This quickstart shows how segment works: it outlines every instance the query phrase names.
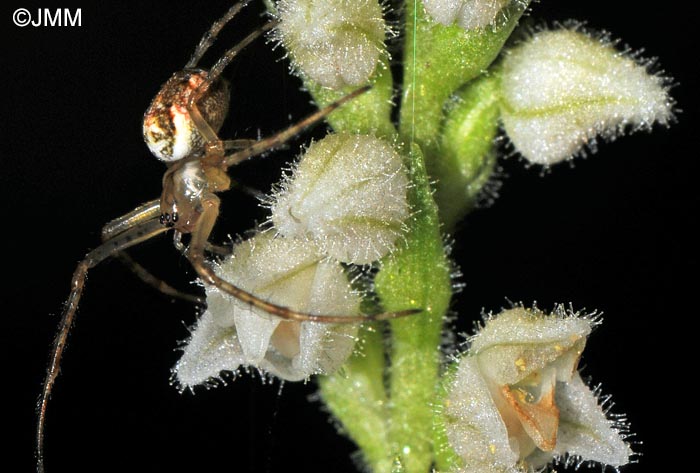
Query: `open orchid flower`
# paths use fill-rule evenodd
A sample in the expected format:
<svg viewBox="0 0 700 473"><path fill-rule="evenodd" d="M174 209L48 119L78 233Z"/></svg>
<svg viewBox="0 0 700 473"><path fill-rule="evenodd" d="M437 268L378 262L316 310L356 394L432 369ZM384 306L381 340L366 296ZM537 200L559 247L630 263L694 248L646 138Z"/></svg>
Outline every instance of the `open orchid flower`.
<svg viewBox="0 0 700 473"><path fill-rule="evenodd" d="M550 316L539 311L516 307L488 320L482 330L472 338L469 352L461 358L447 395L444 411L450 444L463 461L461 472L518 472L540 469L556 459L572 458L618 467L628 463L632 453L619 424L607 417L596 396L580 377L577 366L587 338L596 322L594 318L579 315L560 308Z"/></svg>
<svg viewBox="0 0 700 473"><path fill-rule="evenodd" d="M258 235L236 246L232 256L223 261L216 271L220 276L241 288L266 300L304 313L330 315L359 315L360 295L352 290L340 262L360 264L372 263L391 251L404 228L403 221L410 213L406 197L408 181L401 157L388 142L368 135L337 134L328 136L310 146L276 195L270 198L272 233ZM353 352L357 325L340 325L282 320L235 298L212 286L207 286L207 310L201 317L174 371L179 384L189 387L219 376L220 371L236 371L241 367L250 366L286 380L304 380L315 374L328 374L338 369Z"/></svg>
<svg viewBox="0 0 700 473"><path fill-rule="evenodd" d="M249 305L211 286L207 288L207 309L200 319L180 359L174 369L177 381L184 387L190 387L219 377L220 371L236 371L242 367L253 367L286 380L303 380L314 374L332 372L342 365L353 350L357 325L337 325L306 322L284 321ZM219 275L245 289L269 300L308 313L348 315L359 314L360 295L352 290L342 267L338 262L326 259L311 242L301 239L275 238L267 234L260 234L237 245L232 256L223 261L217 270Z"/></svg>

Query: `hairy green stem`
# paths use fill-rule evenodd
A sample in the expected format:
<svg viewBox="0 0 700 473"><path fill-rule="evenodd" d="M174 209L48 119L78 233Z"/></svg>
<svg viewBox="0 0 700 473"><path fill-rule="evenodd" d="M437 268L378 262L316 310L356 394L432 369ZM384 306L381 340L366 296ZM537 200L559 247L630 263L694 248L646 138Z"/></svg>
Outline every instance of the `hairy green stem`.
<svg viewBox="0 0 700 473"><path fill-rule="evenodd" d="M374 473L390 473L393 464L387 454L389 448L387 419L388 415L388 399L383 386L384 364L384 353L381 327L366 326L361 329L357 350L340 372L319 378L322 399L338 421L342 424L342 428L347 434L360 448L364 462Z"/></svg>
<svg viewBox="0 0 700 473"><path fill-rule="evenodd" d="M437 211L420 149L415 145L409 155L408 164L412 187L409 193L409 200L414 212L409 223L410 231L406 238L405 246L384 261L382 268L375 279L375 287L385 309L391 311L414 307L424 308L423 312L417 315L391 321L392 334L390 356L391 362L389 388L390 407L389 436L393 457L398 458L403 472L429 472L433 461L432 442L432 410L441 359L440 346L443 323L451 296L450 265L444 252Z"/></svg>
<svg viewBox="0 0 700 473"><path fill-rule="evenodd" d="M355 99L347 103L326 118L335 131L342 131L354 133L371 134L378 137L391 138L396 135L396 129L391 120L393 85L391 72L386 61L379 63L370 81L372 89ZM349 86L339 90L333 90L319 86L308 79L305 83L317 104L321 108L357 89Z"/></svg>
<svg viewBox="0 0 700 473"><path fill-rule="evenodd" d="M407 0L406 7L404 78L400 115L400 135L403 140L419 144L424 154L429 175L437 180L439 189L450 168L437 165L442 158L440 138L444 119L444 109L450 97L461 87L481 75L496 58L515 27L525 8L523 2L512 2L505 10L505 21L497 27L465 30L456 25L445 26L432 21L426 14L422 5L414 0ZM449 212L450 219L464 211ZM443 204L442 198L437 205Z"/></svg>

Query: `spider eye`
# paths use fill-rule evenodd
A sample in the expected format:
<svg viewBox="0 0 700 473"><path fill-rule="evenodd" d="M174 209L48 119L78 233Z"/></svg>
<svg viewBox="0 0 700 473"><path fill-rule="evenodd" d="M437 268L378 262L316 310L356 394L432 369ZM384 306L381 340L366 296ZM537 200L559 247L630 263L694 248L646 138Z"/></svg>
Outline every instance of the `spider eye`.
<svg viewBox="0 0 700 473"><path fill-rule="evenodd" d="M201 70L194 71L182 71L173 75L162 87L151 103L144 116L143 127L144 140L152 153L161 161L171 162L180 160L201 151L204 141L190 115L188 105L191 98L206 81L208 72ZM216 132L220 129L227 112L229 95L227 85L222 81L218 81L195 103L207 124Z"/></svg>

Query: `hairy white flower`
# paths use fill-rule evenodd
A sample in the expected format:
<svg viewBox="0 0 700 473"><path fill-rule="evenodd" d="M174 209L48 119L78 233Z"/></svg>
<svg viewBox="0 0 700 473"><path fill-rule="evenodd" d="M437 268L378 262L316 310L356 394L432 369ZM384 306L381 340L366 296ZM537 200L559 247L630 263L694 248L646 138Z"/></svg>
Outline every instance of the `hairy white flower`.
<svg viewBox="0 0 700 473"><path fill-rule="evenodd" d="M496 22L498 15L512 0L423 0L424 6L426 11L435 21L448 26L456 22L460 26L465 29L482 28L493 24Z"/></svg>
<svg viewBox="0 0 700 473"><path fill-rule="evenodd" d="M390 144L383 140L367 135L335 134L327 136L309 147L272 202L272 221L278 232L286 237L307 237L317 242L322 252L342 262L358 264L370 263L381 258L391 250L404 229L404 221L409 213L406 194L408 181L401 157Z"/></svg>
<svg viewBox="0 0 700 473"><path fill-rule="evenodd" d="M207 309L200 319L175 369L176 378L182 386L193 386L218 377L221 371L235 371L242 366L251 366L287 380L303 380L313 374L333 372L341 366L353 350L357 325L338 325L306 322L286 321L255 308L209 285L207 291ZM360 296L351 290L347 277L339 263L325 259L311 242L301 239L275 238L266 234L258 235L237 245L232 256L226 259L216 271L219 276L262 298L295 310L313 314L336 315L359 315Z"/></svg>
<svg viewBox="0 0 700 473"><path fill-rule="evenodd" d="M381 54L385 53L384 41L387 28L384 21L382 8L377 0L280 0L278 4L280 23L276 30L277 39L281 42L290 54L294 66L304 74L324 87L338 89L348 85L355 86L364 84L375 70Z"/></svg>
<svg viewBox="0 0 700 473"><path fill-rule="evenodd" d="M485 327L472 339L469 353L462 357L448 392L444 409L447 435L451 445L464 462L462 472L519 472L542 468L555 459L571 457L618 467L628 463L632 452L615 422L607 418L596 396L582 380L577 370L578 361L594 323L593 319L566 312L560 308L552 315L519 307L504 312L486 322Z"/></svg>
<svg viewBox="0 0 700 473"><path fill-rule="evenodd" d="M549 165L572 157L578 153L598 135L611 140L627 129L648 129L655 121L666 125L672 117L673 100L669 97L665 78L648 73L648 65L615 50L610 41L604 38L593 38L573 28L539 32L521 45L510 51L504 60L502 72L502 119L505 130L517 151L528 160L534 163Z"/></svg>

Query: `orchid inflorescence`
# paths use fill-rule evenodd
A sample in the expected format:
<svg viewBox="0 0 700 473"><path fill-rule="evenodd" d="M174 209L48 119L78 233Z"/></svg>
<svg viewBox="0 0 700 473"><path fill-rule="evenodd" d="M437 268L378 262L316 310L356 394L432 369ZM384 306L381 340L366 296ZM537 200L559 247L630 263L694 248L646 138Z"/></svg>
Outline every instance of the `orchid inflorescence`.
<svg viewBox="0 0 700 473"><path fill-rule="evenodd" d="M591 32L578 23L541 27L514 44L506 43L530 2L522 0L429 0L405 2L402 32L384 20L389 6L377 0L282 0L266 4L279 23L271 37L286 49L292 68L321 108L365 83L373 88L327 118L335 132L312 144L263 204L271 210L269 220L216 266L218 275L277 304L310 314L359 314L363 302L388 312L421 307L422 314L388 321L388 331L380 323L344 325L279 320L213 288L207 288L207 308L194 329L175 370L177 383L187 388L209 383L223 372L249 367L294 382L319 374L320 395L345 432L358 445L367 471L521 472L538 470L554 463L594 462L619 468L634 458L625 423L611 417L577 370L587 339L600 319L558 306L550 313L518 304L488 318L452 357L444 356L439 346L450 328L446 317L453 286L453 265L447 257L442 237L482 199L496 171L499 151L496 139L501 133L516 153L529 164L548 167L596 149L596 141L672 122L675 102L669 95L669 78L649 72L650 63L617 48L607 34ZM387 44L395 34L403 39L403 86L396 95L389 61L398 56ZM355 284L353 269L372 270L361 285ZM396 100L399 110L397 122L392 113Z"/></svg>

